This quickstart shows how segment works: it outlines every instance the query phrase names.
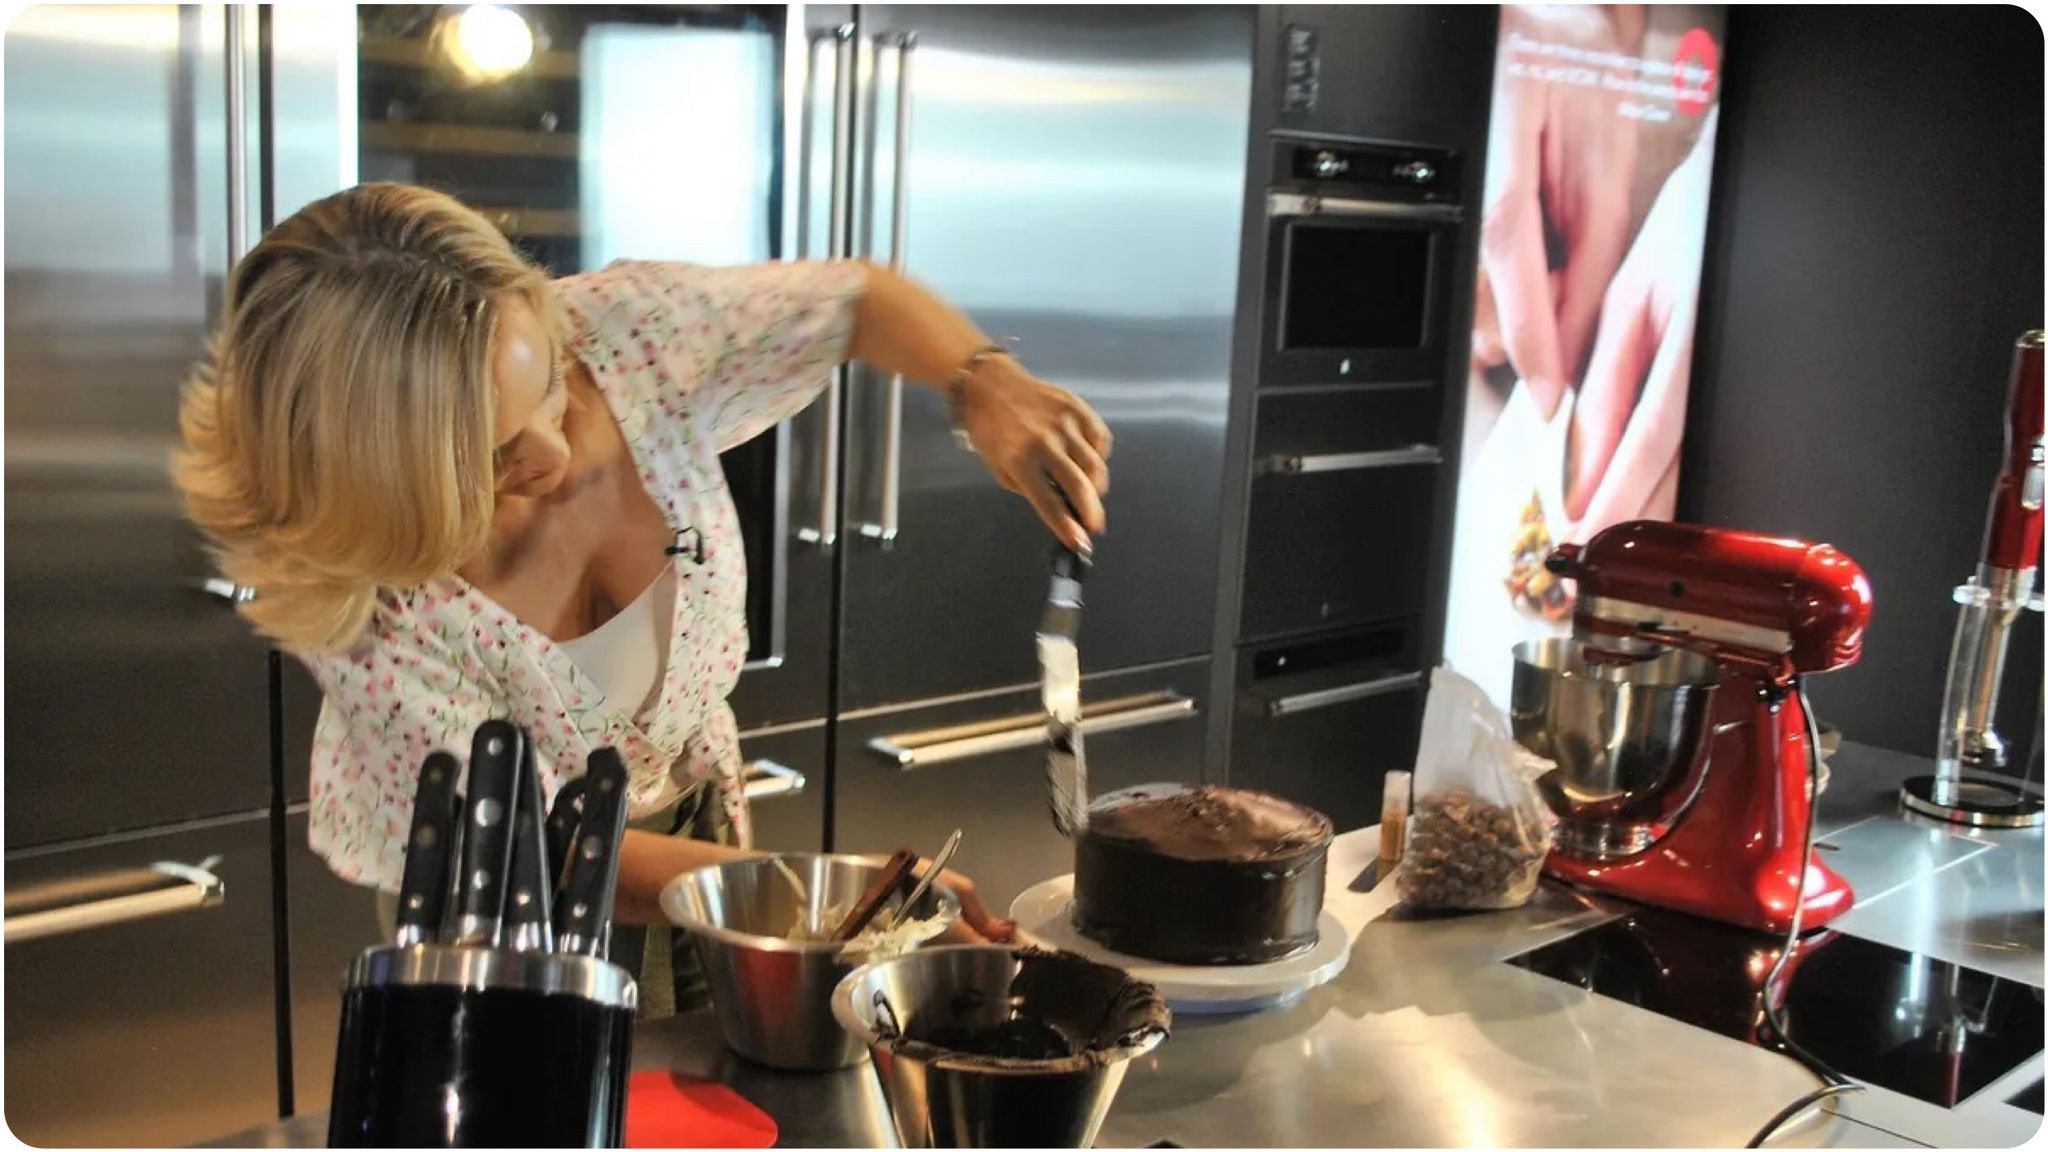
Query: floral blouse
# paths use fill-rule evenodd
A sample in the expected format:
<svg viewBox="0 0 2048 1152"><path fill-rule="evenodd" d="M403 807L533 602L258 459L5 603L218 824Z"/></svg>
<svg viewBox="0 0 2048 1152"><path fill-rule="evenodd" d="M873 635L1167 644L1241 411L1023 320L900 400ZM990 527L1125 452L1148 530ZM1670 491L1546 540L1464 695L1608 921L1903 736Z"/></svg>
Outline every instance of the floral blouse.
<svg viewBox="0 0 2048 1152"><path fill-rule="evenodd" d="M677 585L667 667L657 700L635 723L630 702L611 702L560 647L454 574L414 588L384 590L370 628L351 651L305 658L325 694L311 764L310 844L343 879L392 891L398 887L418 770L429 752L442 749L466 762L474 728L492 717L509 718L530 733L545 794L581 773L592 749L611 745L629 765L629 813L637 819L668 805L688 786L708 782L740 844L750 842L735 721L727 702L747 650L744 551L719 455L797 413L821 391L847 350L863 273L853 264L776 264L729 268L624 261L555 284L573 328L571 350L589 371L623 432L644 484L678 537L693 529L690 553L675 558Z"/></svg>

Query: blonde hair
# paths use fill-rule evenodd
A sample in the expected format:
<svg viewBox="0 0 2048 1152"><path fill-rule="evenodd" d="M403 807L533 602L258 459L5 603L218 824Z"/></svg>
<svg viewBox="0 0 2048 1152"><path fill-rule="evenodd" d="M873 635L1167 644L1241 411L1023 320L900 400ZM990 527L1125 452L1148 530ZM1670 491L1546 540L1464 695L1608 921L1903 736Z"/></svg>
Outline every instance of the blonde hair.
<svg viewBox="0 0 2048 1152"><path fill-rule="evenodd" d="M235 266L228 279L225 320L181 397L182 450L174 456L173 473L191 519L208 536L223 574L257 595L241 609L259 631L294 652L336 651L353 646L371 621L378 593L450 574L485 548L494 510L492 355L506 294L524 298L558 334L563 324L545 276L480 215L444 194L403 184L365 184L316 202L275 227Z"/></svg>

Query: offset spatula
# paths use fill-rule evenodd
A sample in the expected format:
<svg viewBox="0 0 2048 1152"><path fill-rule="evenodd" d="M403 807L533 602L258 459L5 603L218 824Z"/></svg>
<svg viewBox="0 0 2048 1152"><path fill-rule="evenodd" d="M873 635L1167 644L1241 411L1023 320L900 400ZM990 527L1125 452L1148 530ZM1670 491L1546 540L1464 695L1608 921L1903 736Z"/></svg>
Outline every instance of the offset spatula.
<svg viewBox="0 0 2048 1152"><path fill-rule="evenodd" d="M1036 638L1042 677L1042 696L1048 719L1047 774L1050 807L1054 825L1063 835L1074 836L1086 825L1088 801L1087 773L1080 722L1080 675L1076 642L1080 622L1083 582L1092 564L1092 555L1060 546L1053 553L1050 590ZM1079 518L1068 501L1069 512Z"/></svg>

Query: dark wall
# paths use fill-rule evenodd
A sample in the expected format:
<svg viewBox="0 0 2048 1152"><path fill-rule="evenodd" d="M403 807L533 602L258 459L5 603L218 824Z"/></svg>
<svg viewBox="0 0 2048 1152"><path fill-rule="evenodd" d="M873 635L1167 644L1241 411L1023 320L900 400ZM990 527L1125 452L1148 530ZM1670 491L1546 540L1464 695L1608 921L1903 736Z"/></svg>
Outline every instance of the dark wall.
<svg viewBox="0 0 2048 1152"><path fill-rule="evenodd" d="M2014 339L2043 322L2043 32L2019 8L1732 7L1719 161L1680 509L1682 517L1833 542L1869 571L1877 609L1862 664L1813 683L1816 709L1850 739L1931 755L1954 613L1949 593L1974 567L2001 445L2006 378ZM2027 615L2010 658L1999 726L2023 768L2041 700L2041 616Z"/></svg>

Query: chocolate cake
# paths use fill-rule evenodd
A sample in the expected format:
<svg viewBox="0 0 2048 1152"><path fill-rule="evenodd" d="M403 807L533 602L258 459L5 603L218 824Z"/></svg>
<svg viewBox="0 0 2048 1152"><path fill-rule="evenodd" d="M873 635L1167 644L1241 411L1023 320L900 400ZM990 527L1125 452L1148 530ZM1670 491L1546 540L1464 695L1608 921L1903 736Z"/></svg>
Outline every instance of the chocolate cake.
<svg viewBox="0 0 2048 1152"><path fill-rule="evenodd" d="M1129 789L1101 797L1090 808L1088 824L1076 840L1073 918L1076 929L1085 937L1121 954L1177 964L1218 965L1265 963L1296 954L1316 944L1333 825L1325 815L1267 794L1229 788L1156 785Z"/></svg>

